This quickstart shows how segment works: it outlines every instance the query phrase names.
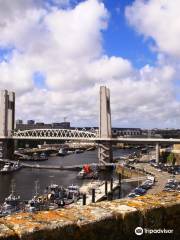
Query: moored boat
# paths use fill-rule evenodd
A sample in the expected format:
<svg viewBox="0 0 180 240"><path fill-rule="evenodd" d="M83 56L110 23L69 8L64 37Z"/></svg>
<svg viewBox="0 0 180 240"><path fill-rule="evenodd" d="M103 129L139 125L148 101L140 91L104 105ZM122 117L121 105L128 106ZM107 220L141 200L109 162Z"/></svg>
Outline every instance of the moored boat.
<svg viewBox="0 0 180 240"><path fill-rule="evenodd" d="M58 156L63 156L67 155L67 150L64 148L60 148L58 152Z"/></svg>
<svg viewBox="0 0 180 240"><path fill-rule="evenodd" d="M47 154L43 152L41 154L35 153L33 153L31 160L34 161L43 161L48 160Z"/></svg>
<svg viewBox="0 0 180 240"><path fill-rule="evenodd" d="M48 160L48 157L46 153L42 152L40 155L40 160Z"/></svg>
<svg viewBox="0 0 180 240"><path fill-rule="evenodd" d="M32 199L31 198L28 202L28 204L26 204L25 211L30 212L34 212L43 210L47 210L49 209L48 207L48 203L46 198L45 197L45 196L39 194L38 190L39 188L39 182L37 181L35 181L35 194Z"/></svg>
<svg viewBox="0 0 180 240"><path fill-rule="evenodd" d="M4 203L1 205L0 216L0 217L10 215L10 214L19 212L23 209L24 205L22 201L21 200L20 196L15 194L15 192L14 187L15 187L14 183L12 183L11 188L12 188L11 191L10 195L6 198L5 199Z"/></svg>
<svg viewBox="0 0 180 240"><path fill-rule="evenodd" d="M96 168L92 168L87 164L85 165L84 165L81 171L77 174L77 178L80 179L97 179L99 175L98 172Z"/></svg>
<svg viewBox="0 0 180 240"><path fill-rule="evenodd" d="M71 184L73 185L69 185L67 189L67 199L71 199L76 200L80 198L80 193L79 186L77 185Z"/></svg>
<svg viewBox="0 0 180 240"><path fill-rule="evenodd" d="M18 170L22 168L21 163L20 165L19 161L15 163L6 163L2 169L0 170L0 174L5 174L13 172Z"/></svg>

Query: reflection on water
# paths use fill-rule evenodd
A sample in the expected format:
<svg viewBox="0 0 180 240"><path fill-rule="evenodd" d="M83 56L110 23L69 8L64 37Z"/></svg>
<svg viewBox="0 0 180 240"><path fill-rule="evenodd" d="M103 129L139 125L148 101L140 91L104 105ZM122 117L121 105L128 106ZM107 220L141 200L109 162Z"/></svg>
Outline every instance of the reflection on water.
<svg viewBox="0 0 180 240"><path fill-rule="evenodd" d="M34 185L36 180L39 180L40 192L42 193L46 186L53 182L60 185L67 186L71 184L75 184L82 185L83 182L84 181L76 178L77 172L73 171L64 171L44 169L35 169L25 168L13 173L5 175L0 175L0 202L4 201L4 198L8 196L10 192L11 184L12 179L14 179L16 186L16 192L21 195L22 199L26 200L32 198L32 196L35 192L35 188ZM38 162L38 164L49 165L73 165L89 163L94 163L98 162L97 151L89 151L79 154L74 154L63 157L50 157L48 161ZM134 150L119 150L114 152L114 156L121 155L125 155L129 153ZM125 192L125 190L129 188L131 189L132 184L126 184L123 188ZM107 173L105 177L102 173L102 179L111 177Z"/></svg>

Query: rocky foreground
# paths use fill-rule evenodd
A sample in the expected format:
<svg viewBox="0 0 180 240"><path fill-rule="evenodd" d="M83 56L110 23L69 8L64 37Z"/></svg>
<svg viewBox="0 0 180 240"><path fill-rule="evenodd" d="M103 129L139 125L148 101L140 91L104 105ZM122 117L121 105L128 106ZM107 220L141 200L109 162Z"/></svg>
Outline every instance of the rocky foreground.
<svg viewBox="0 0 180 240"><path fill-rule="evenodd" d="M106 201L85 206L74 206L70 208L50 211L45 211L34 213L22 213L16 214L2 218L0 218L0 239L25 239L44 240L49 239L54 240L58 239L73 240L97 240L106 239L110 240L123 239L134 239L139 236L135 235L135 228L139 226L148 229L169 229L173 230L173 233L167 233L163 235L158 234L157 239L161 239L160 236L164 239L179 239L180 233L180 193L167 193L163 192L155 195L147 195L131 199L124 199L111 201ZM155 239L155 234L143 234L144 238L142 239Z"/></svg>

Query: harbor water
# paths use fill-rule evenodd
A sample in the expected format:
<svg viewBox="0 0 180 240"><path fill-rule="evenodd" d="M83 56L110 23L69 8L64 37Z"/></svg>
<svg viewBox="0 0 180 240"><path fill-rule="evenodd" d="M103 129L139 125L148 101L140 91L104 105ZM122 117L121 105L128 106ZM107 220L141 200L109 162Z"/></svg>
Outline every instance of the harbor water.
<svg viewBox="0 0 180 240"><path fill-rule="evenodd" d="M52 183L57 183L55 184L61 185L65 187L72 184L77 184L80 186L82 185L84 180L77 179L77 171L65 171L46 169L39 169L23 168L18 171L8 174L4 175L0 175L0 203L2 203L6 197L10 194L12 180L15 184L16 193L20 195L23 200L27 200L32 198L35 193L35 182L38 181L39 183L39 193L43 193L43 191L46 187ZM77 154L73 154L62 157L55 156L50 158L46 161L38 162L28 162L34 164L53 165L66 166L90 163L98 163L97 150L94 151L86 151L83 153ZM135 187L137 183L124 183L122 187L122 197L132 190L131 189ZM124 156L129 154L135 150L132 149L122 149L113 151L114 156ZM104 173L99 177L103 180L110 180L111 176L111 173Z"/></svg>

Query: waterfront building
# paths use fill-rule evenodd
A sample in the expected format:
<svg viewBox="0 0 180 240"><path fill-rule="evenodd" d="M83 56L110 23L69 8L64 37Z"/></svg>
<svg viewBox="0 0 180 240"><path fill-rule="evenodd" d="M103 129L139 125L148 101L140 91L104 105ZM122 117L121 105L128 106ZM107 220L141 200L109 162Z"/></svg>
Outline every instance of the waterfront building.
<svg viewBox="0 0 180 240"><path fill-rule="evenodd" d="M60 128L65 129L69 129L70 127L70 122L62 122L58 123L52 123L52 128L55 129L62 129Z"/></svg>
<svg viewBox="0 0 180 240"><path fill-rule="evenodd" d="M139 128L112 128L112 132L113 136L118 136L116 137L125 136L132 136L130 137L134 136L138 136L142 135L142 130Z"/></svg>
<svg viewBox="0 0 180 240"><path fill-rule="evenodd" d="M28 120L27 124L20 123L16 123L16 130L24 130L41 129L69 129L70 127L70 122L64 122L56 123L52 123L36 122L36 124L34 120Z"/></svg>
<svg viewBox="0 0 180 240"><path fill-rule="evenodd" d="M45 125L44 122L36 122L36 124L34 125L39 126L44 126Z"/></svg>
<svg viewBox="0 0 180 240"><path fill-rule="evenodd" d="M35 123L35 121L33 120L27 120L27 124L30 125L34 125Z"/></svg>
<svg viewBox="0 0 180 240"><path fill-rule="evenodd" d="M180 129L153 129L153 130L155 134L159 134L162 138L180 138Z"/></svg>
<svg viewBox="0 0 180 240"><path fill-rule="evenodd" d="M16 119L16 124L23 124L23 120L18 119L17 121Z"/></svg>
<svg viewBox="0 0 180 240"><path fill-rule="evenodd" d="M142 129L138 128L124 128L112 127L112 135L113 137L134 136L141 136L143 133ZM86 129L88 131L93 131L91 130L97 131L98 129L98 127L79 127L75 128L77 127L72 128L71 126L71 129L76 129L81 130Z"/></svg>

